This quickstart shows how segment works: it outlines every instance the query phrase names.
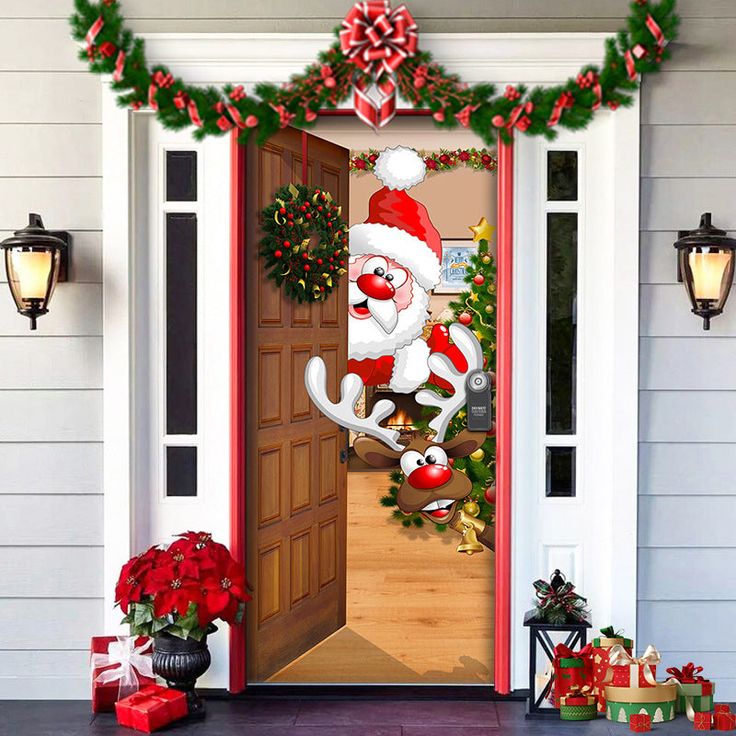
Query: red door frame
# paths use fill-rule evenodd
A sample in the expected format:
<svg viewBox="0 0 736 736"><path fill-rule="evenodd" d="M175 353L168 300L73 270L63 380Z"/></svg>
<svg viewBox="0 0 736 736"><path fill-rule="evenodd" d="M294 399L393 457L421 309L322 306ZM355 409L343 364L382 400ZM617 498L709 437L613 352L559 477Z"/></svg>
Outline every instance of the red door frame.
<svg viewBox="0 0 736 736"><path fill-rule="evenodd" d="M513 146L499 142L498 148L497 349L497 383L496 404L497 422L496 535L495 568L494 688L498 694L510 693L511 581L511 454L513 243ZM230 546L234 558L245 565L246 518L245 513L245 464L246 460L245 387L247 378L245 372L246 321L244 268L246 243L245 238L246 148L237 143L237 128L231 136L231 148L230 347L231 378L230 453L231 470L230 493L231 508L230 529ZM245 626L230 627L230 693L239 693L247 687ZM428 110L398 110L399 115L430 115ZM354 110L333 110L320 113L327 115L354 115Z"/></svg>

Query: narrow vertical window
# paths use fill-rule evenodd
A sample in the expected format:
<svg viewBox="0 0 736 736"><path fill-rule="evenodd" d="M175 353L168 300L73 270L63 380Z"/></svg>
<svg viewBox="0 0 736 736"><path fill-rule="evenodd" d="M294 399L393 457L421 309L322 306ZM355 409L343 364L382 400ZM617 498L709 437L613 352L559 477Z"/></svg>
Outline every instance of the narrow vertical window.
<svg viewBox="0 0 736 736"><path fill-rule="evenodd" d="M195 497L197 493L197 448L188 446L182 447L168 446L166 450L166 495L170 497Z"/></svg>
<svg viewBox="0 0 736 736"><path fill-rule="evenodd" d="M192 435L197 433L197 216L191 213L166 213L166 284L165 288L166 330L166 433L170 435Z"/></svg>
<svg viewBox="0 0 736 736"><path fill-rule="evenodd" d="M546 382L546 430L548 434L574 434L576 430L576 357L577 335L577 259L578 213L551 212L547 214L547 259Z"/></svg>
<svg viewBox="0 0 736 736"><path fill-rule="evenodd" d="M578 201L578 155L576 151L549 150L547 154L547 201Z"/></svg>
<svg viewBox="0 0 736 736"><path fill-rule="evenodd" d="M165 175L166 185L166 200L170 202L192 202L197 200L197 151L190 151L168 150L166 154L166 171Z"/></svg>
<svg viewBox="0 0 736 736"><path fill-rule="evenodd" d="M546 472L545 495L549 497L575 497L576 493L575 486L575 471L576 449L572 447L547 447L546 452Z"/></svg>

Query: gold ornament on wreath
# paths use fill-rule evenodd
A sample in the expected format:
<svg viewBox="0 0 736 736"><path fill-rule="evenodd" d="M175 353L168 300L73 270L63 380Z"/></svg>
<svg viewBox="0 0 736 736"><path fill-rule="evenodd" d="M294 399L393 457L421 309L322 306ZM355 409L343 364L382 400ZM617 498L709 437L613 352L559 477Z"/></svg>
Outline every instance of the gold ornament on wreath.
<svg viewBox="0 0 736 736"><path fill-rule="evenodd" d="M285 290L289 297L300 302L312 302L324 300L338 284L339 277L346 273L348 261L348 227L341 217L341 208L333 199L330 193L318 188L310 188L304 185L291 183L277 191L272 203L262 210L262 221L265 234L261 241L260 253L263 258L268 277Z"/></svg>

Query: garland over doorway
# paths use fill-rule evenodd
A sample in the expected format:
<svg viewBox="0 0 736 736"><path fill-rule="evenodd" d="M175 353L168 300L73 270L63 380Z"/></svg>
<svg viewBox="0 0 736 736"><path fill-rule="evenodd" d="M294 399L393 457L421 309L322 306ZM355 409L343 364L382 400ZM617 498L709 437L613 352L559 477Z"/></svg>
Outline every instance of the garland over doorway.
<svg viewBox="0 0 736 736"><path fill-rule="evenodd" d="M88 61L90 72L112 75L112 85L120 105L138 109L148 105L165 128L178 129L195 126L194 138L223 134L238 127L243 144L254 134L260 144L286 125L304 129L315 123L319 110L336 108L352 95L357 116L375 128L386 126L395 113L398 94L415 108L429 109L436 126L449 129L460 125L473 130L486 144L492 145L498 137L509 143L516 132L555 138L557 126L573 130L586 128L597 110L630 105L642 73L656 72L669 56L668 43L675 39L680 19L675 12L676 0L633 0L625 29L606 40L603 65L588 64L562 84L546 87L507 86L500 95L493 84L466 85L457 75L448 74L426 51L420 50L417 24L405 4L393 9L388 0L370 0L353 5L337 30L338 40L303 71L281 86L263 82L255 85L255 95L247 95L242 85L227 84L222 88L190 85L173 75L165 65L148 66L144 41L127 29L117 0L75 0L76 11L70 18L73 37L84 45L79 57Z"/></svg>

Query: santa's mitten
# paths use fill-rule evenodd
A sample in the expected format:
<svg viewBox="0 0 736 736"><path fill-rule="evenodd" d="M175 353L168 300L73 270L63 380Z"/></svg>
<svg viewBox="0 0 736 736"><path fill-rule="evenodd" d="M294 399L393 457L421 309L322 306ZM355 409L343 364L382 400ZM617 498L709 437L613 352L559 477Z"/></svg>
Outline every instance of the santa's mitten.
<svg viewBox="0 0 736 736"><path fill-rule="evenodd" d="M436 324L432 329L430 336L427 342L430 350L430 354L441 353L448 357L458 371L463 372L467 371L467 361L461 352L455 345L450 343L449 332L448 328L444 325L440 324ZM428 382L440 388L448 390L452 390L452 385L432 372L429 377Z"/></svg>

